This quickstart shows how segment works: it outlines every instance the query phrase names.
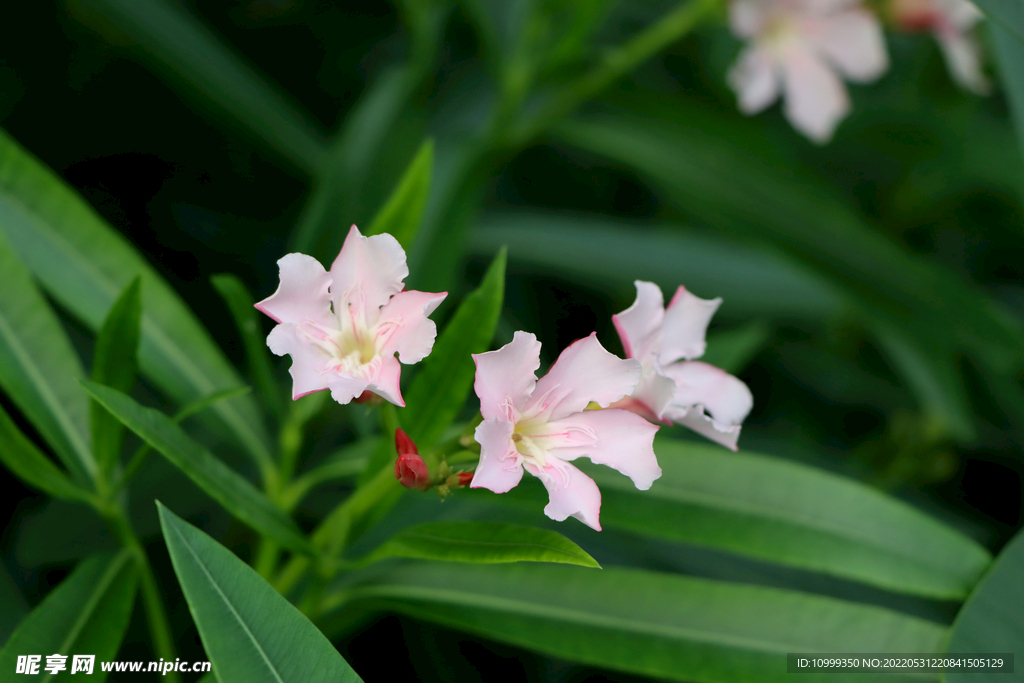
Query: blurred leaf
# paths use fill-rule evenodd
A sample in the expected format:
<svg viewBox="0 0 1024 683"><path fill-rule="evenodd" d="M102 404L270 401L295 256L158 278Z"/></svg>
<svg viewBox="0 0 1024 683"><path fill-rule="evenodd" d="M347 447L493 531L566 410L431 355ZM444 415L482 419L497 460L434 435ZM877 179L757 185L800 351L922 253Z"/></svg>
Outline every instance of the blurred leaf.
<svg viewBox="0 0 1024 683"><path fill-rule="evenodd" d="M359 563L367 564L391 557L396 557L470 563L548 562L569 564L599 568L599 564L576 544L557 532L522 525L467 521L440 521L421 524L400 531Z"/></svg>
<svg viewBox="0 0 1024 683"><path fill-rule="evenodd" d="M219 683L280 683L284 681L338 683L362 681L314 625L251 568L206 534L179 518L158 502L158 507L164 536L174 568Z"/></svg>
<svg viewBox="0 0 1024 683"><path fill-rule="evenodd" d="M313 183L313 189L297 225L291 236L291 250L311 255L327 262L332 261L340 247L336 235L350 225L370 216L379 206L380 200L374 198L375 182L381 177L391 180L402 171L380 173L390 147L397 145L405 154L400 163L405 164L422 137L424 122L406 105L420 81L419 72L407 65L386 67L368 84L365 92L347 116L340 132L332 141L328 150L325 167Z"/></svg>
<svg viewBox="0 0 1024 683"><path fill-rule="evenodd" d="M124 550L113 556L95 555L86 559L22 621L0 653L0 671L5 671L4 677L13 676L19 655L42 654L40 668L41 680L71 680L72 654L93 654L96 658L91 680L103 681L106 677L99 663L115 659L129 622L133 607L137 576L137 566L131 551ZM68 656L65 671L55 677L45 672L46 656L54 653Z"/></svg>
<svg viewBox="0 0 1024 683"><path fill-rule="evenodd" d="M85 375L80 362L64 331L46 300L38 291L29 274L8 242L0 232L0 269L4 283L0 291L0 385L51 447L78 482L90 483L96 474L96 464L91 451L88 427L88 400L76 384ZM0 231L11 229L11 224L4 212L5 196L0 188ZM0 175L3 170L0 160Z"/></svg>
<svg viewBox="0 0 1024 683"><path fill-rule="evenodd" d="M362 439L339 449L328 456L325 461L308 470L291 482L281 498L281 504L287 510L293 509L313 488L329 481L358 475L366 470L369 459L380 448L382 439L370 437Z"/></svg>
<svg viewBox="0 0 1024 683"><path fill-rule="evenodd" d="M484 215L472 236L469 249L476 254L491 254L504 244L508 245L510 258L608 287L617 286L634 297L633 281L639 279L657 282L666 293L682 284L703 298L723 297L721 312L731 317L770 316L819 321L836 315L847 305L831 283L784 256L675 226L658 227L580 216L521 212Z"/></svg>
<svg viewBox="0 0 1024 683"><path fill-rule="evenodd" d="M94 498L91 491L81 488L73 482L23 435L4 410L0 406L0 460L12 472L29 485L54 497L89 502Z"/></svg>
<svg viewBox="0 0 1024 683"><path fill-rule="evenodd" d="M94 330L98 330L115 299L134 278L141 276L143 311L139 359L143 373L178 403L187 403L242 383L237 373L187 306L122 236L107 225L94 211L56 176L18 146L8 135L0 133L0 229L41 284L56 301ZM268 437L255 402L247 396L220 403L204 416L211 425L227 432L248 451L264 471L272 469ZM61 403L74 406L73 398ZM83 403L83 422L88 407Z"/></svg>
<svg viewBox="0 0 1024 683"><path fill-rule="evenodd" d="M157 410L141 406L128 396L100 385L84 382L85 388L95 399L154 449L161 453L204 491L220 503L235 517L260 533L275 539L287 547L300 552L309 552L311 547L294 523L248 481L225 465L204 447L194 441L167 416Z"/></svg>
<svg viewBox="0 0 1024 683"><path fill-rule="evenodd" d="M123 43L123 36L133 43L137 54L151 62L153 69L188 101L207 100L254 138L311 175L316 175L325 163L325 141L306 115L284 96L280 87L265 81L222 39L180 5L159 0L69 0L69 8L81 21L102 33L113 43Z"/></svg>
<svg viewBox="0 0 1024 683"><path fill-rule="evenodd" d="M566 123L559 134L575 145L632 166L653 179L679 207L729 235L772 243L844 286L868 326L913 336L914 344L942 350L929 355L937 378L955 377L955 369L951 367L953 349L967 347L1007 370L1021 366L1024 341L1020 324L980 292L938 266L904 252L855 215L822 181L791 162L773 164L716 132L713 122L707 130L698 127L708 115L685 111L686 120L657 108L646 113L665 115L665 121L631 115L602 115ZM938 421L948 423L960 439L970 440L970 413L958 413L956 407L963 406L962 388L941 378L922 382L918 363L902 369L911 377L923 406L948 411L936 416ZM947 392L939 398L925 392L925 386ZM898 361L910 356L896 355Z"/></svg>
<svg viewBox="0 0 1024 683"><path fill-rule="evenodd" d="M994 7L999 6L1004 14L1014 12L1018 14L1016 25L1010 28L1003 24L990 21L988 27L994 54L999 65L999 76L1007 99L1014 125L1020 150L1024 155L1024 10L1020 9L1023 4L1009 0L989 0L977 3L983 7L992 7L993 17L997 16Z"/></svg>
<svg viewBox="0 0 1024 683"><path fill-rule="evenodd" d="M92 381L126 393L130 392L137 380L138 370L137 354L140 334L141 313L140 280L137 276L125 289L111 307L97 335L92 370ZM90 403L93 447L101 473L107 474L118 460L123 439L123 425L94 401Z"/></svg>
<svg viewBox="0 0 1024 683"><path fill-rule="evenodd" d="M266 338L262 334L252 296L242 282L235 276L228 273L211 276L211 282L227 305L243 343L248 363L249 374L262 397L279 419L284 410L281 395L281 388L274 379Z"/></svg>
<svg viewBox="0 0 1024 683"><path fill-rule="evenodd" d="M756 320L740 327L724 331L717 331L707 335L707 349L700 360L734 374L742 370L768 343L771 331L763 321Z"/></svg>
<svg viewBox="0 0 1024 683"><path fill-rule="evenodd" d="M423 143L386 203L378 212L366 234L371 235L386 233L393 235L405 250L410 247L421 223L430 187L434 145L432 139L427 139Z"/></svg>
<svg viewBox="0 0 1024 683"><path fill-rule="evenodd" d="M1019 40L1024 41L1024 5L1018 0L978 0L976 4L991 20L1010 32Z"/></svg>
<svg viewBox="0 0 1024 683"><path fill-rule="evenodd" d="M755 681L759 683L790 682L793 676L786 673L785 654L792 652L937 652L947 631L939 625L877 607L795 592L614 567L596 571L546 564L475 565L416 563L394 568L345 593L348 602L367 600L374 605L541 652L562 659L671 680L707 682ZM864 674L847 677L804 675L808 681L901 681L938 679Z"/></svg>
<svg viewBox="0 0 1024 683"><path fill-rule="evenodd" d="M663 474L648 491L638 491L628 479L604 467L581 460L575 463L598 483L602 491L601 524L647 536L725 550L745 556L851 579L898 592L949 600L965 598L991 562L991 556L979 544L933 518L873 488L814 468L762 455L729 452L720 447L656 438L655 448ZM494 499L536 509L535 494L515 489Z"/></svg>
<svg viewBox="0 0 1024 683"><path fill-rule="evenodd" d="M1024 531L1019 531L1001 551L989 571L972 593L958 614L952 628L947 652L958 653L983 653L987 652L1018 653L1024 652L1024 548ZM949 670L943 680L953 683L975 681L976 677L959 670Z"/></svg>

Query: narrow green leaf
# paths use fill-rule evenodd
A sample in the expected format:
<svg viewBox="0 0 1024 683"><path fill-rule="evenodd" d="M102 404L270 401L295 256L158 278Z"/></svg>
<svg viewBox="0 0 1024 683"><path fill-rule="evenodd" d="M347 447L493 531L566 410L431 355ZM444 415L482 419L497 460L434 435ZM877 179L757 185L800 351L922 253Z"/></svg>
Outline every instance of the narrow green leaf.
<svg viewBox="0 0 1024 683"><path fill-rule="evenodd" d="M392 234L405 249L409 249L415 237L421 222L430 188L434 145L432 138L424 141L388 200L378 212L366 234L371 235L386 233Z"/></svg>
<svg viewBox="0 0 1024 683"><path fill-rule="evenodd" d="M743 369L752 359L769 341L770 333L768 325L762 321L756 320L738 328L707 334L707 350L700 360L735 374Z"/></svg>
<svg viewBox="0 0 1024 683"><path fill-rule="evenodd" d="M785 319L818 321L836 316L849 305L831 282L785 256L675 225L642 226L644 239L636 239L641 226L627 222L532 212L485 214L472 236L469 249L476 254L491 254L507 243L511 260L563 274L567 273L600 287L613 288L630 302L635 295L634 280L656 281L665 293L673 292L681 284L704 298L722 297L724 302L719 314L739 318L768 315Z"/></svg>
<svg viewBox="0 0 1024 683"><path fill-rule="evenodd" d="M150 63L156 73L188 100L205 99L222 112L231 123L311 175L315 175L324 164L325 142L321 133L310 123L311 119L283 96L280 88L269 83L240 58L240 54L185 9L162 0L90 0L69 2L72 11L81 21L108 35L112 42L123 43L126 36L134 45L136 54Z"/></svg>
<svg viewBox="0 0 1024 683"><path fill-rule="evenodd" d="M1011 33L1019 40L1024 41L1024 5L1018 0L978 0L976 4L990 19L999 24Z"/></svg>
<svg viewBox="0 0 1024 683"><path fill-rule="evenodd" d="M395 557L484 564L519 562L552 562L600 568L599 564L576 544L557 532L521 525L468 521L440 521L421 524L403 530L393 536L359 563L367 564L391 557Z"/></svg>
<svg viewBox="0 0 1024 683"><path fill-rule="evenodd" d="M467 296L445 328L439 335L433 348L406 394L406 408L401 414L402 427L417 444L420 449L426 449L434 445L452 422L465 402L472 387L475 369L471 354L484 352L489 349L503 304L506 257L504 250L500 250L485 275L479 287ZM392 444L385 440L377 450L360 480L363 484L394 460L394 450Z"/></svg>
<svg viewBox="0 0 1024 683"><path fill-rule="evenodd" d="M504 300L506 253L502 248L494 258L479 287L467 296L437 339L432 352L423 362L423 366L406 395L407 407L401 414L403 427L420 448L428 448L434 445L449 427L471 392L476 367L470 354L483 353L490 348Z"/></svg>
<svg viewBox="0 0 1024 683"><path fill-rule="evenodd" d="M786 672L787 652L938 652L945 634L943 626L884 609L796 592L613 567L598 571L547 564L480 565L415 563L389 570L344 595L350 601L369 601L369 605L400 612L563 659L670 680L722 683L728 682L791 683L793 675ZM923 677L862 674L846 676L803 674L807 681L937 681L937 675Z"/></svg>
<svg viewBox="0 0 1024 683"><path fill-rule="evenodd" d="M124 550L114 556L94 555L82 561L71 575L22 621L0 653L0 668L4 677L13 676L19 655L42 654L38 676L32 676L30 680L48 682L58 678L62 680L77 680L70 677L73 664L72 655L95 655L96 661L89 680L103 681L106 677L99 662L114 660L125 633L133 607L138 570L131 551ZM56 676L45 671L46 655L65 654L67 670Z"/></svg>
<svg viewBox="0 0 1024 683"><path fill-rule="evenodd" d="M142 277L142 338L138 356L143 374L182 405L243 383L240 377L200 323L172 289L123 237L106 224L89 206L48 169L21 148L4 133L0 132L0 230L33 274L54 299L93 330L98 330L115 299L135 277ZM265 472L272 469L269 440L258 406L250 397L241 397L218 404L203 417L212 428L227 434L246 449ZM82 408L82 424L87 424L87 400L79 393ZM61 405L74 406L76 400L69 394ZM68 372L67 377L79 377L82 373Z"/></svg>
<svg viewBox="0 0 1024 683"><path fill-rule="evenodd" d="M4 410L0 406L0 459L7 468L21 479L33 487L55 497L86 502L93 500L93 493L80 487L73 482L23 435Z"/></svg>
<svg viewBox="0 0 1024 683"><path fill-rule="evenodd" d="M1018 532L997 556L990 570L976 587L958 614L952 628L947 651L961 653L1017 653L1018 658L1024 650L1024 545L1024 532ZM948 670L943 679L949 683L967 683L977 680L977 676L962 670ZM1022 664L1018 661L1015 665L1019 669ZM994 676L993 681L1002 677Z"/></svg>
<svg viewBox="0 0 1024 683"><path fill-rule="evenodd" d="M279 419L283 414L284 410L280 387L274 379L266 338L262 333L252 296L242 282L236 276L229 274L212 275L211 282L227 305L243 343L248 363L249 375L266 403Z"/></svg>
<svg viewBox="0 0 1024 683"><path fill-rule="evenodd" d="M96 465L91 452L88 428L88 400L75 384L85 375L80 362L58 320L2 232L9 227L0 209L0 271L3 275L4 286L0 290L0 385L58 456L76 480L82 483L91 482L96 472Z"/></svg>
<svg viewBox="0 0 1024 683"><path fill-rule="evenodd" d="M126 395L106 387L88 382L82 382L86 389L95 399L141 438L170 461L203 490L222 505L235 517L257 531L278 541L287 547L300 552L309 552L311 547L291 520L248 481L225 465L204 447L194 441L167 416L157 410L143 407Z"/></svg>
<svg viewBox="0 0 1024 683"><path fill-rule="evenodd" d="M361 680L328 640L310 621L275 590L251 568L210 537L178 517L157 501L164 537L179 581L219 683L282 683L286 682L331 683L357 682Z"/></svg>
<svg viewBox="0 0 1024 683"><path fill-rule="evenodd" d="M97 335L92 372L92 381L126 393L130 391L137 381L138 367L137 355L140 335L141 311L140 279L136 276L112 306ZM117 460L123 439L123 425L94 401L90 403L93 448L100 471L106 474Z"/></svg>
<svg viewBox="0 0 1024 683"><path fill-rule="evenodd" d="M648 491L638 491L625 476L580 459L576 464L597 482L602 492L601 522L606 526L644 535L723 550L771 562L822 572L896 591L940 599L964 599L991 562L991 555L979 544L920 511L863 484L807 466L760 454L732 453L720 447L658 438L654 445L663 474ZM517 488L494 499L540 510L542 493Z"/></svg>

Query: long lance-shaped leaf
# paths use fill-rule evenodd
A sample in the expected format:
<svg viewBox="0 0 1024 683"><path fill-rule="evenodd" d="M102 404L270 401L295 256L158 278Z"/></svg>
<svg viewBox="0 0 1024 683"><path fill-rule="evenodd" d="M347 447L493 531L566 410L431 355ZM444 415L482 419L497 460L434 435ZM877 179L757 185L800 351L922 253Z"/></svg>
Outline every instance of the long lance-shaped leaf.
<svg viewBox="0 0 1024 683"><path fill-rule="evenodd" d="M507 243L510 260L564 274L569 273L599 287L610 288L630 302L635 294L633 283L636 279L655 281L667 293L682 284L704 298L723 297L724 304L720 314L741 318L771 316L783 319L817 321L837 316L849 305L831 282L785 256L676 225L643 226L642 239L637 235L642 226L627 222L526 211L484 215L472 235L469 248L475 254L491 254Z"/></svg>
<svg viewBox="0 0 1024 683"><path fill-rule="evenodd" d="M598 563L576 544L559 533L533 527L500 523L465 521L440 521L421 524L402 530L358 563L368 564L387 558L395 557L484 564L519 562L548 562L579 565L589 567L599 567Z"/></svg>
<svg viewBox="0 0 1024 683"><path fill-rule="evenodd" d="M30 680L47 682L72 675L73 655L95 655L94 669L87 680L103 681L107 677L98 664L115 658L127 628L134 601L138 569L131 550L124 550L113 556L92 556L82 561L71 575L22 621L0 653L0 669L9 680L15 680L18 656L36 654L42 656L36 676L30 676ZM44 670L47 654L66 655L66 670L57 676Z"/></svg>
<svg viewBox="0 0 1024 683"><path fill-rule="evenodd" d="M141 406L128 396L104 386L83 382L85 388L95 399L141 438L178 468L204 491L224 506L231 514L257 531L273 538L289 548L302 552L309 552L311 547L293 522L247 480L229 468L202 446L194 441L167 416L157 410Z"/></svg>
<svg viewBox="0 0 1024 683"><path fill-rule="evenodd" d="M368 600L370 604L572 661L673 680L715 683L791 683L793 676L786 672L786 654L796 652L938 652L946 632L942 626L881 608L796 592L612 567L598 571L555 565L442 565L415 562L381 574L343 595L349 601ZM804 674L808 681L936 681L937 677L859 674L847 677Z"/></svg>
<svg viewBox="0 0 1024 683"><path fill-rule="evenodd" d="M121 43L124 35L135 44L140 56L150 62L157 73L189 100L199 97L207 100L254 138L311 175L315 175L324 163L325 141L307 116L281 94L281 90L270 85L209 29L185 10L163 0L92 0L71 3L71 8L80 19L105 33L112 27L118 35L113 39Z"/></svg>
<svg viewBox="0 0 1024 683"><path fill-rule="evenodd" d="M637 491L630 481L609 469L581 460L576 463L597 481L602 492L601 522L608 527L624 529L638 534L721 549L759 559L860 581L895 591L943 599L962 599L968 594L992 561L990 554L976 542L914 508L863 484L800 464L755 454L731 453L719 447L658 438L654 445L663 474L648 491ZM493 499L539 510L544 493L521 486Z"/></svg>
<svg viewBox="0 0 1024 683"><path fill-rule="evenodd" d="M306 683L355 683L361 680L324 635L302 614L251 568L210 537L178 517L158 502L161 525L174 568L219 683L283 683L292 681Z"/></svg>
<svg viewBox="0 0 1024 683"><path fill-rule="evenodd" d="M128 393L136 383L138 370L137 354L140 332L141 310L140 281L137 277L127 287L111 308L97 336L92 371L92 381ZM90 405L93 446L99 467L104 474L108 473L119 454L123 438L123 424L93 401Z"/></svg>
<svg viewBox="0 0 1024 683"><path fill-rule="evenodd" d="M432 139L427 139L421 146L396 187L387 201L377 214L370 226L367 235L390 233L405 249L409 249L421 223L430 187L434 145Z"/></svg>
<svg viewBox="0 0 1024 683"><path fill-rule="evenodd" d="M977 586L957 616L952 628L947 651L951 653L1015 653L1019 658L1024 651L1024 569L1024 532L1018 532L998 555L990 570ZM949 683L966 683L979 679L969 671L948 670L944 679ZM1018 672L1022 665L1019 660L1015 662ZM994 675L991 680L996 680L1002 676Z"/></svg>
<svg viewBox="0 0 1024 683"><path fill-rule="evenodd" d="M0 231L51 296L92 329L98 330L115 299L135 277L141 277L143 312L139 361L144 374L177 402L184 404L241 384L241 378L192 313L170 287L124 238L111 228L72 189L0 131ZM234 437L267 472L272 468L268 436L253 398L244 396L217 404L203 416L211 426ZM63 405L74 405L71 397Z"/></svg>
<svg viewBox="0 0 1024 683"><path fill-rule="evenodd" d="M84 371L65 333L49 305L37 289L28 272L2 233L10 226L0 210L0 270L4 282L0 289L0 385L59 457L75 479L82 483L89 483L96 474L96 465L91 450L88 426L88 400L77 385L78 380L84 377Z"/></svg>
<svg viewBox="0 0 1024 683"><path fill-rule="evenodd" d="M1015 31L1002 23L993 23L989 27L994 53L999 65L999 75L1009 106L1020 150L1024 155L1024 10L1020 10L1021 16ZM984 4L994 7L1015 5L1019 9L1023 3L1010 1L990 0Z"/></svg>
<svg viewBox="0 0 1024 683"><path fill-rule="evenodd" d="M0 406L0 461L12 472L31 486L55 497L86 502L91 502L94 498L94 493L75 484L20 431L4 410Z"/></svg>
<svg viewBox="0 0 1024 683"><path fill-rule="evenodd" d="M5 615L4 621L0 621L0 649L4 646L10 636L21 621L29 612L29 606L24 596L14 580L7 566L0 560L0 613Z"/></svg>

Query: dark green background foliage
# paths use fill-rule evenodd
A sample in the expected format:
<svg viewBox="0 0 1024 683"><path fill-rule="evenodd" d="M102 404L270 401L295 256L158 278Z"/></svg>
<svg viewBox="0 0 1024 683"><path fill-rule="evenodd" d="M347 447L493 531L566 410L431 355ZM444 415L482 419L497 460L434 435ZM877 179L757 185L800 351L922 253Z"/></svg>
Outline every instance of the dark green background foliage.
<svg viewBox="0 0 1024 683"><path fill-rule="evenodd" d="M695 2L702 25L618 71L601 60L677 8L669 2L437 1L241 0L70 0L9 4L0 23L0 123L10 137L64 179L168 281L250 382L271 426L285 404L288 360L253 361L222 297L268 297L277 285L276 259L299 250L329 264L353 222L367 230L411 163L433 166L431 186L407 185L389 220L424 212L418 232L400 237L409 255L409 288L452 293L434 316L442 330L504 244L508 247L504 305L491 349L508 342L518 328L535 332L544 345L544 362L594 329L607 349L622 352L609 316L632 303L637 278L725 300L711 326L707 360L738 374L755 396L735 455L688 449L652 490L650 507L635 513L631 485L605 477L601 535L573 521L548 525L534 481L494 503L488 491L457 491L441 510L433 496L409 496L353 547L363 555L400 527L444 517L547 526L570 537L607 569L601 581L628 580L640 568L753 585L725 598L771 613L786 601L769 587L808 592L792 610L826 614L837 597L915 617L904 643L927 644L956 619L967 652L988 627L989 589L1021 582L1020 537L958 614L988 559L974 546L937 560L926 543L906 553L865 542L849 555L803 552L810 546L848 548L843 522L876 514L896 539L935 532L930 521L837 479L742 459L745 452L768 453L864 482L943 521L997 554L1021 527L1021 477L1024 470L1024 170L1009 104L1024 99L1014 0L978 3L1003 23L994 37L980 27L999 89L986 99L957 90L930 35L886 33L892 67L876 84L849 87L854 109L827 146L814 146L791 129L778 106L753 119L740 115L724 77L739 48L715 2ZM494 680L498 672L531 681L647 680L619 672L613 655L551 649L525 612L499 617L474 603L488 587L486 568L436 565L410 579L400 566L353 589L353 609L319 623L363 679ZM274 527L276 540L303 546L291 522L246 501L245 481L228 501L195 484L164 458L148 457L123 502L154 567L180 657L203 660L204 652L161 534L154 498L250 563L257 560L254 518ZM104 520L83 505L42 495L2 468L4 528L0 541L0 640L85 558L118 547ZM309 416L298 471L379 428L366 408L332 406ZM827 534L811 520L788 517L770 490L739 512L722 502L742 495L744 476L791 488L786 500L837 501ZM92 367L95 322L46 282L46 263L31 263L85 366ZM183 429L241 475L254 481L264 465L203 420L189 420ZM309 533L357 483L350 476L317 488L294 509L297 528ZM172 415L187 402L147 371L144 340L135 399ZM561 581L563 567L514 565L500 576L527 592ZM144 613L137 600L119 659L153 659ZM381 463L384 451L366 440L339 459L339 472L359 473L348 461ZM0 405L39 446L46 438L4 393ZM850 626L869 632L882 617L859 605ZM680 601L703 599L703 584L672 583ZM111 408L128 426L127 453L151 439ZM655 513L661 509L691 521L660 530ZM83 565L94 573L125 560L112 554ZM633 670L656 673L672 663L653 656ZM727 646L711 644L709 662L732 662ZM448 581L464 591L447 603L434 596ZM731 678L714 664L691 675ZM260 315L251 334L266 335L273 323ZM435 427L416 423L422 438L441 439ZM404 591L415 585L426 597L410 604ZM722 505L692 502L710 490ZM661 434L691 440L680 427ZM629 610L612 603L609 620ZM457 419L472 418L473 398Z"/></svg>

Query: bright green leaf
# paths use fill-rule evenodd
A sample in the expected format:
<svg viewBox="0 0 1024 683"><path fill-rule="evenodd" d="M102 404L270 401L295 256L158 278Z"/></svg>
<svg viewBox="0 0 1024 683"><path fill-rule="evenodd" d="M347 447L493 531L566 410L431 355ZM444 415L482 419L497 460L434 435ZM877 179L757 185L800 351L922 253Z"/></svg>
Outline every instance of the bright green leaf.
<svg viewBox="0 0 1024 683"><path fill-rule="evenodd" d="M12 472L31 486L55 497L87 502L93 498L93 494L75 484L28 439L23 435L4 410L0 406L0 460Z"/></svg>
<svg viewBox="0 0 1024 683"><path fill-rule="evenodd" d="M384 206L378 212L365 235L372 235L386 233L392 234L405 249L409 249L421 223L430 187L433 158L433 140L427 139L422 145Z"/></svg>
<svg viewBox="0 0 1024 683"><path fill-rule="evenodd" d="M638 491L627 478L609 469L581 460L575 463L597 482L602 492L601 522L605 527L625 529L634 533L724 550L762 560L812 570L859 581L895 591L942 599L963 599L992 561L988 552L976 542L927 515L875 489L855 481L800 464L762 455L730 452L721 447L659 438L654 445L663 474L648 491ZM517 488L494 499L538 509L538 496Z"/></svg>
<svg viewBox="0 0 1024 683"><path fill-rule="evenodd" d="M185 404L242 383L240 377L200 323L171 288L122 236L107 225L76 193L5 134L0 131L0 228L20 257L53 298L92 329L98 330L115 299L135 277L142 277L142 338L138 357L143 373L177 402ZM268 436L256 403L249 397L240 397L217 405L203 416L211 426L229 434L248 451L266 473L272 468ZM87 401L80 393L83 425L87 423ZM75 406L75 399L69 395L61 405Z"/></svg>
<svg viewBox="0 0 1024 683"><path fill-rule="evenodd" d="M125 550L113 556L94 555L86 559L22 621L0 653L0 668L4 677L13 676L19 655L42 654L39 676L30 676L31 680L48 683L56 678L71 681L72 654L93 654L96 658L92 674L87 680L103 681L106 677L99 663L115 659L129 622L134 600L138 569L131 551ZM66 671L57 676L45 672L46 656L55 653L67 656Z"/></svg>
<svg viewBox="0 0 1024 683"><path fill-rule="evenodd" d="M158 502L162 529L175 571L219 683L319 683L340 683L362 681L314 625L251 568L207 535L178 517Z"/></svg>
<svg viewBox="0 0 1024 683"><path fill-rule="evenodd" d="M787 652L938 652L946 632L942 626L881 608L803 593L614 567L597 571L547 564L480 565L413 563L392 569L341 595L343 600L358 601L527 648L562 659L672 680L717 683L792 683L793 675L785 672ZM937 676L919 678L864 674L846 677L803 674L801 681L937 681Z"/></svg>
<svg viewBox="0 0 1024 683"><path fill-rule="evenodd" d="M97 471L91 450L88 428L88 400L76 384L85 375L80 362L65 333L49 305L33 283L28 272L2 233L12 226L3 212L3 196L0 188L0 272L3 278L3 286L0 290L0 385L59 457L75 479L83 483L91 481ZM2 181L3 168L0 160L0 185Z"/></svg>
<svg viewBox="0 0 1024 683"><path fill-rule="evenodd" d="M137 356L140 333L141 311L140 278L134 278L110 309L97 335L92 372L92 381L126 393L130 391L137 381L138 365ZM108 473L118 457L123 439L123 425L94 401L90 403L93 447L101 472Z"/></svg>
<svg viewBox="0 0 1024 683"><path fill-rule="evenodd" d="M279 418L284 410L281 395L281 388L274 379L266 338L262 333L253 299L246 287L236 276L229 274L220 274L212 277L211 281L227 305L243 343L248 363L249 373L262 397Z"/></svg>
<svg viewBox="0 0 1024 683"><path fill-rule="evenodd" d="M952 628L947 651L953 653L1016 653L1019 658L1024 651L1024 555L1024 532L1018 532L998 555L990 570L976 587L957 616ZM950 683L967 683L978 680L977 676L961 670L948 670L944 679ZM1014 664L1019 671L1022 662L1018 661ZM991 678L997 680L1003 677L996 675Z"/></svg>
<svg viewBox="0 0 1024 683"><path fill-rule="evenodd" d="M158 451L209 495L220 503L234 516L252 528L299 552L309 552L310 546L294 523L248 481L225 465L204 447L194 441L167 416L157 410L143 407L126 395L103 386L84 381L85 388L95 399L154 449Z"/></svg>
<svg viewBox="0 0 1024 683"><path fill-rule="evenodd" d="M467 521L440 521L421 524L403 530L389 539L360 563L371 563L390 557L397 557L471 563L546 562L572 564L589 567L600 567L598 563L576 544L557 532L526 526L498 523Z"/></svg>

